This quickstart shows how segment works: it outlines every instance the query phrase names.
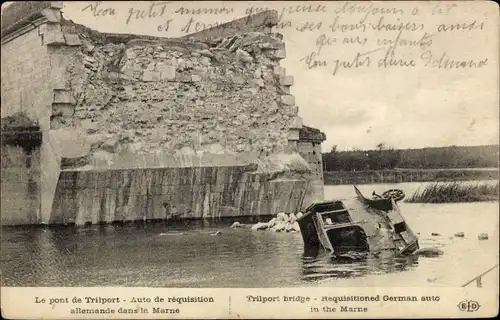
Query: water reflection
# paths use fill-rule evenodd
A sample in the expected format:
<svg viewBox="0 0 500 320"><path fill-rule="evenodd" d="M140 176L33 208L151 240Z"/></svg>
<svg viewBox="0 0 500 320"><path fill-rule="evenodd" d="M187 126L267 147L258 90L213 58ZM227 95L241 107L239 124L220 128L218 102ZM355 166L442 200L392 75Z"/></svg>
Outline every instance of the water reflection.
<svg viewBox="0 0 500 320"><path fill-rule="evenodd" d="M107 285L184 286L199 287L214 286L227 287L280 286L316 282L327 279L362 277L367 274L401 272L416 264L412 260L389 257L371 257L357 261L333 259L317 247L305 250L299 233L276 234L268 232L253 232L247 229L232 229L215 224L205 228L195 223L190 226L158 224L98 225L78 228L72 227L42 228L4 228L2 235L2 251L1 260L3 271L2 285L31 286L92 286ZM221 230L220 236L213 236L215 230Z"/></svg>
<svg viewBox="0 0 500 320"><path fill-rule="evenodd" d="M372 254L360 259L353 259L345 257L332 257L318 247L312 247L305 250L302 259L302 265L301 280L309 282L316 282L327 279L350 278L360 277L371 274L393 273L406 271L418 265L418 257L414 256L400 257L396 257L393 252L389 251L380 253L376 255Z"/></svg>
<svg viewBox="0 0 500 320"><path fill-rule="evenodd" d="M378 285L431 285L454 286L458 286L468 281L471 274L480 274L487 266L496 264L497 246L495 240L477 241L478 232L494 233L495 224L492 219L498 219L498 203L492 204L444 205L428 206L404 204L404 211L414 231L422 233L419 240L421 247L443 248L444 255L435 258L395 257L389 254L382 254L355 261L332 259L323 251L318 248L305 248L300 233L277 233L262 231L252 231L247 228L229 229L235 219L216 221L185 221L179 224L170 222L153 222L100 225L81 227L30 227L2 228L0 261L2 269L1 286L124 286L169 287L279 287L322 285ZM470 212L474 212L476 224L467 223ZM456 231L465 231L465 238L452 237ZM430 236L435 232L443 236ZM461 268L448 268L458 264ZM212 236L217 231L221 231L220 235ZM476 259L466 259L473 254ZM238 218L241 223L250 222ZM449 221L454 221L451 228Z"/></svg>

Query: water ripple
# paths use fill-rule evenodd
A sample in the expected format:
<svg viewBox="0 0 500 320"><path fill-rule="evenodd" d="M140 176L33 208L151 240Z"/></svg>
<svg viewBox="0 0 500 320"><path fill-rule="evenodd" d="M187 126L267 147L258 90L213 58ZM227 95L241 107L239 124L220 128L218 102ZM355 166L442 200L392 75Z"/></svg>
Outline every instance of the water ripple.
<svg viewBox="0 0 500 320"><path fill-rule="evenodd" d="M363 283L358 280L370 277L370 285L382 277L384 285L427 285L431 279L433 285L462 285L472 275L478 274L491 264L496 263L497 249L493 240L477 241L477 233L486 231L493 235L491 220L496 218L497 203L488 207L483 204L460 206L414 206L407 204L405 210L407 219L414 230L421 232L420 247L442 248L444 256L433 258L396 258L389 256L370 257L357 261L345 261L333 260L324 252L305 252L300 233L285 233L257 232L246 229L229 229L231 223L204 226L199 224L174 226L163 223L139 225L108 225L77 228L34 228L30 227L2 228L0 263L2 267L1 286L140 286L163 287L258 287L303 286L329 284L339 281L344 285ZM475 217L474 224L464 222L472 211ZM453 234L458 231L465 231L465 238L454 238ZM431 237L431 232L439 232L442 236ZM450 221L461 224L458 230ZM217 236L211 236L219 229L222 233ZM459 264L462 268L448 268ZM472 253L476 259L470 259Z"/></svg>

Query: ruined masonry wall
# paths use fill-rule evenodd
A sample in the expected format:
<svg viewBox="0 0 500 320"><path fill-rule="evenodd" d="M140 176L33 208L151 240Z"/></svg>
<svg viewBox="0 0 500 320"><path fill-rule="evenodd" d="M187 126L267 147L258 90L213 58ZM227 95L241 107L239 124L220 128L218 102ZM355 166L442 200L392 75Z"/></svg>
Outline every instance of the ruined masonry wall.
<svg viewBox="0 0 500 320"><path fill-rule="evenodd" d="M214 48L202 42L163 40L135 40L125 43L112 43L102 44L85 34L79 33L83 46L70 63L69 74L72 85L72 95L68 97L68 103L52 111L51 129L74 128L81 131L80 136L88 141L91 152L91 163L104 159L116 159L116 155L137 154L151 155L161 150L165 153L186 152L228 153L251 152L262 155L287 151L290 129L296 121L298 110L293 96L289 94L289 87L293 81L286 77L284 68L279 66L279 60L284 58L284 43L276 35L252 32L243 35L219 40Z"/></svg>
<svg viewBox="0 0 500 320"><path fill-rule="evenodd" d="M19 219L16 209L6 215L2 206L2 225L42 222L47 223L90 223L144 219L163 219L172 215L201 218L227 216L271 214L281 211L295 211L307 206L305 190L319 190L318 180L310 176L311 164L300 156L299 131L302 125L290 88L294 81L278 63L285 57L285 47L280 35L253 31L205 41L181 39L158 39L150 37L132 40L130 36L100 34L60 18L61 3L52 3L50 8L44 9L42 18L2 39L2 80L2 116L22 110L39 123L42 131L42 144L39 150L39 161L32 164L29 182L37 184L31 212L35 212ZM7 192L20 193L14 183L8 183ZM18 170L11 160L10 169L2 165L2 170ZM8 149L2 147L2 158ZM25 191L28 184L22 176ZM2 196L5 191L2 179Z"/></svg>
<svg viewBox="0 0 500 320"><path fill-rule="evenodd" d="M71 88L74 84L68 79L67 67L81 44L76 35L62 32L61 23L61 14L62 2L51 2L35 19L18 27L12 32L2 37L1 71L2 75L1 93L1 119L19 112L23 113L40 126L42 133L42 145L37 151L37 161L33 161L30 169L11 161L2 162L2 172L7 174L2 179L2 196L18 195L17 200L2 201L2 210L1 221L2 225L17 224L25 224L48 221L54 199L56 186L59 178L61 158L65 155L80 154L83 148L79 143L77 131L52 130L50 125L53 112L71 102ZM31 196L26 206L27 210L21 213L19 207L25 198L20 195L22 187L31 194L35 192L37 196ZM2 144L2 159L11 157L16 148ZM61 147L60 142L69 140L68 147Z"/></svg>
<svg viewBox="0 0 500 320"><path fill-rule="evenodd" d="M30 118L39 120L40 126L47 131L49 127L50 108L52 100L51 70L50 57L46 46L43 45L43 40L39 33L39 26L27 31L22 35L6 43L2 43L1 68L1 104L2 117L9 116L17 112L25 112Z"/></svg>
<svg viewBox="0 0 500 320"><path fill-rule="evenodd" d="M2 225L36 224L40 221L40 195L39 191L40 187L40 149L38 148L29 153L21 147L16 146L2 145L1 160L1 182L2 200L0 201L1 219Z"/></svg>
<svg viewBox="0 0 500 320"><path fill-rule="evenodd" d="M44 119L48 120L39 124L48 128L49 121L51 94L49 79L50 67L49 56L38 33L38 28L25 31L24 35L2 45L1 66L1 118L12 115L18 112L23 112L31 119ZM39 148L30 155L22 148L1 143L1 190L2 194L1 207L1 219L2 225L17 224L39 223L40 203L41 174L40 151ZM31 164L27 165L29 160Z"/></svg>
<svg viewBox="0 0 500 320"><path fill-rule="evenodd" d="M255 168L247 166L209 167L160 168L95 171L63 171L56 190L57 197L49 223L56 224L74 223L78 225L103 222L184 218L209 218L268 215L278 212L295 212L301 206L304 192L308 186L308 180L268 181L266 175L247 174Z"/></svg>
<svg viewBox="0 0 500 320"><path fill-rule="evenodd" d="M323 168L321 150L321 144L317 142L307 141L298 141L298 150L301 156L308 162L311 173L311 183L304 202L311 203L324 200L324 185Z"/></svg>
<svg viewBox="0 0 500 320"><path fill-rule="evenodd" d="M323 172L321 150L321 143L316 143L309 141L298 141L298 150L301 156L310 164L311 172L311 178L314 180L323 180Z"/></svg>

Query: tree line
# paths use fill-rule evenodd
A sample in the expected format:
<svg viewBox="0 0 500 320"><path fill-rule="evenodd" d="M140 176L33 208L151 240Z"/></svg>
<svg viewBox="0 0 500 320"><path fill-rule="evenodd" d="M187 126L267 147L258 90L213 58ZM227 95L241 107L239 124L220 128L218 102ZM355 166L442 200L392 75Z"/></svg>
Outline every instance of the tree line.
<svg viewBox="0 0 500 320"><path fill-rule="evenodd" d="M400 168L417 169L472 168L498 167L499 153L499 145L473 146L461 146L439 147L416 149L395 149L387 146L383 143L379 143L374 150L338 151L337 146L333 146L330 152L322 154L324 171L344 171L379 170Z"/></svg>

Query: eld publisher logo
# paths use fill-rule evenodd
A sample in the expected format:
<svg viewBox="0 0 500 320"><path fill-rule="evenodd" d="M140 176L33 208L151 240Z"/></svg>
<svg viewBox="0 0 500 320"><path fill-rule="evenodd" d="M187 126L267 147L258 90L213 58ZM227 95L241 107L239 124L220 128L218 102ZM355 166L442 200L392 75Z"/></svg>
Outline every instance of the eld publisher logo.
<svg viewBox="0 0 500 320"><path fill-rule="evenodd" d="M478 302L471 300L464 300L458 304L458 307L460 311L473 312L478 311L480 307L480 305Z"/></svg>

